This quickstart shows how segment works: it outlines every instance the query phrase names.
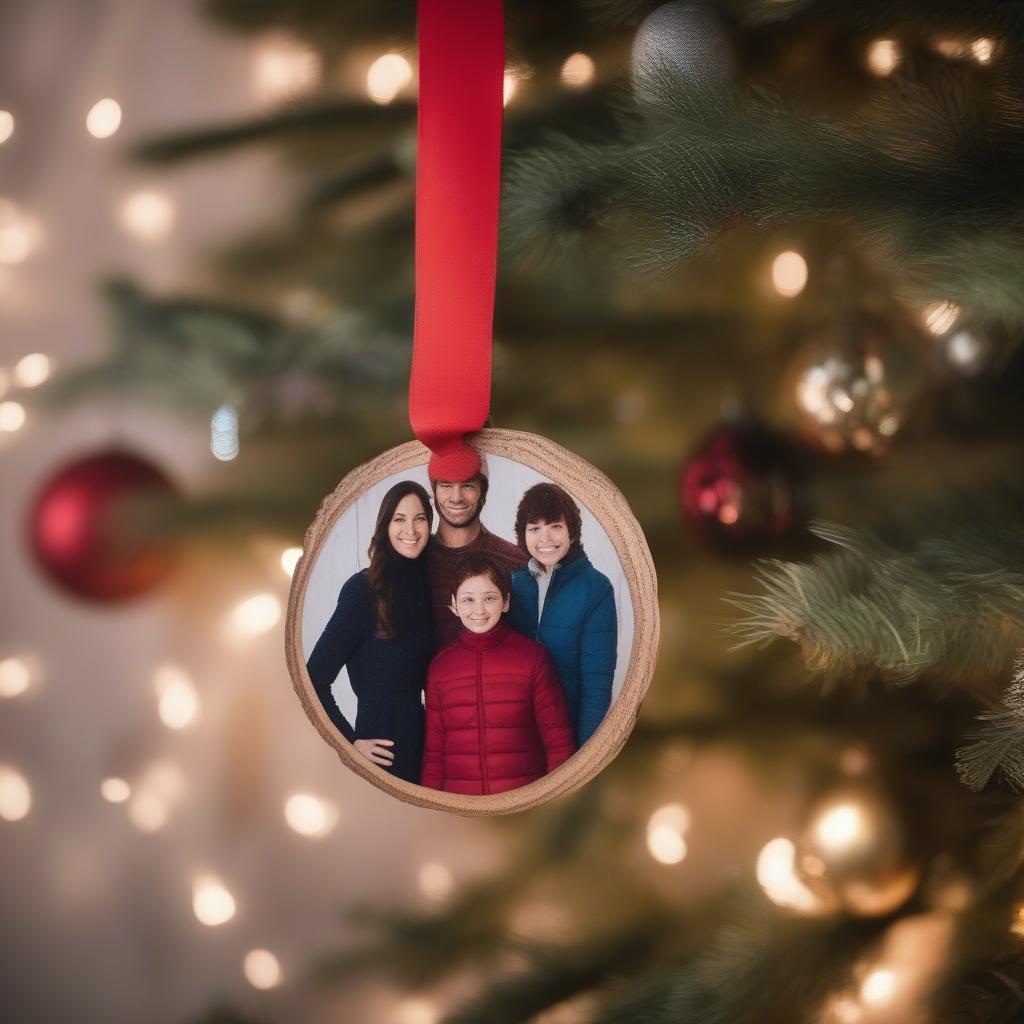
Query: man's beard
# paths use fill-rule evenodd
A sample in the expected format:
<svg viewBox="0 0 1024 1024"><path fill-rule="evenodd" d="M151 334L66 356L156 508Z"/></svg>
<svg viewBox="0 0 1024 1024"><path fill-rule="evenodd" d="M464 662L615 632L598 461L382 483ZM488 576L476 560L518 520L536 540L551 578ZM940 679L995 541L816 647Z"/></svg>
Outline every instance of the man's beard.
<svg viewBox="0 0 1024 1024"><path fill-rule="evenodd" d="M463 522L455 522L446 516L442 506L438 503L436 506L439 517L448 525L456 529L460 529L470 527L479 520L481 512L481 503L477 504L471 516Z"/></svg>

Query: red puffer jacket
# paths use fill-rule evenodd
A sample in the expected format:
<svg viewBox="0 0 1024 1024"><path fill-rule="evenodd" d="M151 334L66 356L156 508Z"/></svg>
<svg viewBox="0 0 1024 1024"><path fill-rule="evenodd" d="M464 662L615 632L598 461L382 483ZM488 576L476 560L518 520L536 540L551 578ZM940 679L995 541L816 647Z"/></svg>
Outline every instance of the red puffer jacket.
<svg viewBox="0 0 1024 1024"><path fill-rule="evenodd" d="M576 749L564 697L549 655L542 645L509 628L502 619L491 631L481 635L462 628L457 642L439 653L429 665L426 687L426 729L421 785L450 792L477 795L499 793L531 783L567 760Z"/></svg>

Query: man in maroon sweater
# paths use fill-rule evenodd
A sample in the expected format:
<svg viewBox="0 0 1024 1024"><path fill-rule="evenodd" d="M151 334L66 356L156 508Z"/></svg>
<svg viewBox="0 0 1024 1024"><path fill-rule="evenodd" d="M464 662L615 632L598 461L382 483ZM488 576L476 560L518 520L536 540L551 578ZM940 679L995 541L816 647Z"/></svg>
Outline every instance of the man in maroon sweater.
<svg viewBox="0 0 1024 1024"><path fill-rule="evenodd" d="M485 503L489 482L486 473L486 464L482 455L482 471L465 482L431 480L433 496L439 519L438 528L431 540L426 553L437 633L438 649L442 650L456 641L462 624L450 609L454 581L461 559L470 554L483 554L493 559L509 573L526 565L529 558L519 547L489 532L480 521L480 515Z"/></svg>

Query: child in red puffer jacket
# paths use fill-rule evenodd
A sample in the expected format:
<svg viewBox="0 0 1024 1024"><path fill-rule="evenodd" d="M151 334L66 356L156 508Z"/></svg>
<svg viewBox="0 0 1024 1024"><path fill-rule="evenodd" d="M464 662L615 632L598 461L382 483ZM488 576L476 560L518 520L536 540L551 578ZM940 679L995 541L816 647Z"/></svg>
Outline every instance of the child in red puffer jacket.
<svg viewBox="0 0 1024 1024"><path fill-rule="evenodd" d="M509 628L501 616L509 608L510 580L508 572L487 556L467 555L456 572L451 609L463 624L456 642L439 653L431 662L427 674L425 739L421 785L454 793L480 795L499 793L529 784L557 767L574 753L575 745L564 696L549 655L542 645Z"/></svg>

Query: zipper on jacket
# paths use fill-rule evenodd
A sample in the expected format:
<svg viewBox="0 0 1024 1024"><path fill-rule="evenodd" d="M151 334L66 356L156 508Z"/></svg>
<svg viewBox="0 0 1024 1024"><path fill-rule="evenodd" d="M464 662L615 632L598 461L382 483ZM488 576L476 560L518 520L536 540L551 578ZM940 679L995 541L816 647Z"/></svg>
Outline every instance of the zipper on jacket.
<svg viewBox="0 0 1024 1024"><path fill-rule="evenodd" d="M483 648L479 644L476 651L476 675L478 706L480 745L480 763L484 794L490 794L489 776L487 768L486 747L486 733L485 714L483 694L482 670Z"/></svg>

